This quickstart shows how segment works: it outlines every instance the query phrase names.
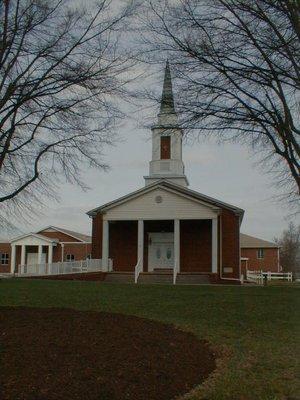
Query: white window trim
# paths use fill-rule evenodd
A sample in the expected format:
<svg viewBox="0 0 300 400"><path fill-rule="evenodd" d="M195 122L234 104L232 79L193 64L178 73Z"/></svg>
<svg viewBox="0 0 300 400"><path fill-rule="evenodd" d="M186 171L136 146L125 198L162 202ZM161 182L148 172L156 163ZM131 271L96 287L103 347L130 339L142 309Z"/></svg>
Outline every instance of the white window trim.
<svg viewBox="0 0 300 400"><path fill-rule="evenodd" d="M257 259L264 259L265 254L264 253L264 249L263 248L259 248L257 251ZM260 256L260 251L262 254L262 256Z"/></svg>
<svg viewBox="0 0 300 400"><path fill-rule="evenodd" d="M68 254L66 254L66 260L67 262L71 262L75 261L75 255L70 253Z"/></svg>
<svg viewBox="0 0 300 400"><path fill-rule="evenodd" d="M10 260L9 253L1 253L0 264L1 265L8 265L9 263L9 258Z"/></svg>

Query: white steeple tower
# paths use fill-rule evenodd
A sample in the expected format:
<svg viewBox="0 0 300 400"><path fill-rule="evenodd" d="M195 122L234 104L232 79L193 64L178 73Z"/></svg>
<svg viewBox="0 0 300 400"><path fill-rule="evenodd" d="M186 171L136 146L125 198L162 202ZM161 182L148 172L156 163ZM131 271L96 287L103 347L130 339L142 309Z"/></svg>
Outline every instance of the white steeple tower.
<svg viewBox="0 0 300 400"><path fill-rule="evenodd" d="M149 164L149 175L144 177L146 185L154 182L160 179L164 179L186 187L188 186L188 181L184 172L184 165L182 159L182 131L178 124L178 120L174 105L171 75L168 60L166 63L164 81L161 102L160 111L158 115L158 124L151 127L152 133L152 159Z"/></svg>

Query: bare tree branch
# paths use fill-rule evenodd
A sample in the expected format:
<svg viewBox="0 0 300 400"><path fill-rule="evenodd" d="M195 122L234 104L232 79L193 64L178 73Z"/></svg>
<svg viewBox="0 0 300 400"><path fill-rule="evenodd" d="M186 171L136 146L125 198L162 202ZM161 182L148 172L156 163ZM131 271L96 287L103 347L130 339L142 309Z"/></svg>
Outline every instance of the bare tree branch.
<svg viewBox="0 0 300 400"><path fill-rule="evenodd" d="M144 28L143 45L148 59L151 51L152 60L160 61L168 56L179 79L178 108L183 116L183 124L188 130L213 134L221 140L231 140L250 145L257 151L261 152L263 160L268 160L267 172L271 171L276 175L277 184L286 184L286 196L292 204L299 205L300 183L300 126L299 122L300 54L300 3L293 0L183 0L176 2L149 0L145 10L146 16L142 22Z"/></svg>
<svg viewBox="0 0 300 400"><path fill-rule="evenodd" d="M126 29L135 8L130 0L122 7L114 1L101 0L96 7L75 7L74 2L67 0L6 0L0 4L0 200L2 213L8 212L10 207L23 206L29 197L35 202L49 196L62 178L86 188L80 174L80 166L87 163L94 167L106 169L107 165L102 160L103 147L115 141L115 127L123 116L120 106L127 92L128 72L133 63L130 53L122 41L122 34ZM28 209L32 210L31 204L27 203Z"/></svg>

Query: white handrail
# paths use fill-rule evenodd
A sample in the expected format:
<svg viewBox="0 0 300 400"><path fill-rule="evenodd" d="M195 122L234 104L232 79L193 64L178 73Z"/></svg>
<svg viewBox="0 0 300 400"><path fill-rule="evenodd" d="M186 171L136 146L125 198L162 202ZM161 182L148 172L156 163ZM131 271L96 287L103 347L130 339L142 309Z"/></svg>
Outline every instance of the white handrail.
<svg viewBox="0 0 300 400"><path fill-rule="evenodd" d="M135 284L137 284L139 275L142 271L142 266L143 268L141 261L141 259L139 259L135 267L135 276L134 280Z"/></svg>
<svg viewBox="0 0 300 400"><path fill-rule="evenodd" d="M173 284L175 285L176 283L177 275L179 271L178 268L178 262L176 258L175 261L173 271Z"/></svg>

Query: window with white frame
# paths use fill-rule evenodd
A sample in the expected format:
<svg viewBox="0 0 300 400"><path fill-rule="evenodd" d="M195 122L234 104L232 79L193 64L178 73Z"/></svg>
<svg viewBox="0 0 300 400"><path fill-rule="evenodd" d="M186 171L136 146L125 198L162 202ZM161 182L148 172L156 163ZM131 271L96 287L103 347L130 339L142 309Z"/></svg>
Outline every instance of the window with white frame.
<svg viewBox="0 0 300 400"><path fill-rule="evenodd" d="M264 257L264 249L260 248L259 250L258 248L257 255L258 260L259 259L263 259Z"/></svg>
<svg viewBox="0 0 300 400"><path fill-rule="evenodd" d="M74 254L67 254L66 257L66 261L69 262L76 260L75 259L75 258Z"/></svg>
<svg viewBox="0 0 300 400"><path fill-rule="evenodd" d="M7 265L9 262L9 254L7 253L2 253L1 256L0 261L1 265Z"/></svg>

